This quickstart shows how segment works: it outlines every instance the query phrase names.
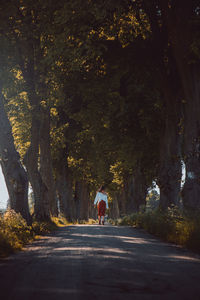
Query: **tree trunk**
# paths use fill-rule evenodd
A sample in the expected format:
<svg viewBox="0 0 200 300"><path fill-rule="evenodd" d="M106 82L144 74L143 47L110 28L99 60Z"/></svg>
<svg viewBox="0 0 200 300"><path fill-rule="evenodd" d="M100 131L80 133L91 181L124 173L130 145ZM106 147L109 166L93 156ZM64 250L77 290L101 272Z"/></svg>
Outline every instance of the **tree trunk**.
<svg viewBox="0 0 200 300"><path fill-rule="evenodd" d="M50 221L50 216L48 196L48 190L42 179L41 175L38 169L38 162L39 142L40 120L40 114L39 107L36 106L32 111L32 117L31 138L31 142L29 147L24 158L24 163L26 167L28 174L29 180L31 184L33 191L35 201L34 210L34 215L37 221Z"/></svg>
<svg viewBox="0 0 200 300"><path fill-rule="evenodd" d="M0 86L0 147L1 165L9 195L10 207L21 214L22 216L27 222L29 224L31 223L31 219L28 206L28 180L26 172L23 167L21 163L19 154L16 150L14 144L14 140L12 134L12 129L6 113L4 107L4 98L2 94L2 90Z"/></svg>
<svg viewBox="0 0 200 300"><path fill-rule="evenodd" d="M158 176L158 184L160 187L160 207L164 209L173 204L178 204L180 196L181 170L180 143L181 136L179 134L179 127L178 125L180 121L181 111L181 82L176 62L174 58L172 47L169 41L167 21L164 16L165 9L171 9L177 1L173 1L173 5L169 5L169 0L163 0L161 1L155 2L149 5L147 0L144 5L150 21L152 34L151 38L152 42L151 50L153 54L152 57L155 69L155 75L157 69L157 80L161 89L165 112L165 122L163 132L161 129L160 150L160 160ZM158 12L160 8L160 17L158 17ZM179 19L178 14L175 18Z"/></svg>
<svg viewBox="0 0 200 300"><path fill-rule="evenodd" d="M41 113L40 100L37 93L35 80L36 76L35 71L35 46L32 40L28 46L30 51L30 54L27 60L26 64L24 64L22 56L20 60L20 65L22 72L26 85L26 89L31 108L32 123L31 126L31 139L29 148L24 158L24 163L26 167L28 175L33 191L35 202L34 211L34 215L37 221L50 221L50 214L48 196L48 190L42 179L41 175L38 168L39 148L40 137L41 123Z"/></svg>
<svg viewBox="0 0 200 300"><path fill-rule="evenodd" d="M97 215L97 211L95 207L94 208L94 204L95 194L94 197L93 196L92 201L89 201L89 218L95 219L96 220L98 216Z"/></svg>
<svg viewBox="0 0 200 300"><path fill-rule="evenodd" d="M56 184L57 192L59 200L60 213L70 222L72 222L75 218L75 206L73 194L73 184L72 179L70 175L69 170L66 164L66 161L61 160L60 168L58 170L58 166L56 166L57 170L56 179Z"/></svg>
<svg viewBox="0 0 200 300"><path fill-rule="evenodd" d="M161 138L160 143L160 162L158 179L158 183L160 190L160 208L164 210L173 205L179 205L180 198L181 176L182 173L180 152L180 146L181 136L179 132L179 128L178 124L180 121L180 117L178 117L178 111L174 104L176 100L171 100L171 106L168 100L167 105L167 111L166 115L164 132Z"/></svg>
<svg viewBox="0 0 200 300"><path fill-rule="evenodd" d="M53 176L52 161L51 155L50 134L50 112L48 107L47 109L43 109L41 125L40 134L40 171L42 178L42 179L45 184L47 188L48 198L50 210L51 215L56 217L57 215L58 217L58 211L56 197L55 184Z"/></svg>
<svg viewBox="0 0 200 300"><path fill-rule="evenodd" d="M79 220L88 220L89 216L89 194L87 184L83 181L78 181L76 182L75 193L76 204L77 218Z"/></svg>
<svg viewBox="0 0 200 300"><path fill-rule="evenodd" d="M110 211L110 217L113 219L115 219L119 218L120 214L119 207L118 199L119 195L120 194L116 193L111 204Z"/></svg>
<svg viewBox="0 0 200 300"><path fill-rule="evenodd" d="M119 210L119 214L121 215L125 215L126 213L126 203L127 199L125 198L127 198L125 185L124 185L121 192L119 194L118 200Z"/></svg>
<svg viewBox="0 0 200 300"><path fill-rule="evenodd" d="M131 213L134 212L134 201L133 197L134 193L134 180L133 176L131 176L127 179L126 184L126 186L125 187L127 195L126 210L129 215Z"/></svg>
<svg viewBox="0 0 200 300"><path fill-rule="evenodd" d="M190 66L190 70L185 70L185 77L188 79L185 79L184 88L186 97L185 112L185 118L184 147L184 159L186 170L186 177L184 186L183 191L183 204L185 208L193 210L200 209L200 151L200 80L199 82L200 74L200 67L198 70L194 66Z"/></svg>
<svg viewBox="0 0 200 300"><path fill-rule="evenodd" d="M131 176L129 180L128 187L128 196L127 211L129 214L132 213L137 212L139 211L141 207L145 207L146 206L146 202L147 186L145 177L140 168L138 164L138 168L137 166L134 171L134 175Z"/></svg>
<svg viewBox="0 0 200 300"><path fill-rule="evenodd" d="M187 1L183 2L176 2L172 10L165 8L167 22L170 35L170 41L172 45L180 76L185 97L184 112L184 160L186 168L186 178L183 193L183 201L184 207L194 210L200 209L200 128L200 68L199 57L195 53L192 46L196 43L197 51L198 53L199 49L197 42L197 32L199 32L199 15L196 10L197 6L194 1Z"/></svg>
<svg viewBox="0 0 200 300"><path fill-rule="evenodd" d="M139 211L142 207L145 208L146 206L146 200L147 188L146 181L143 174L142 173L140 169L138 169L135 171L134 178L134 197L133 195L134 203L134 210Z"/></svg>
<svg viewBox="0 0 200 300"><path fill-rule="evenodd" d="M158 179L158 183L160 190L160 208L164 210L173 205L179 205L180 198L181 178L182 173L181 160L181 146L182 130L180 126L181 120L182 106L181 99L182 95L181 90L181 84L180 79L177 68L176 62L174 59L171 47L167 48L168 53L168 62L165 66L160 60L160 81L163 95L164 111L165 122L164 126L163 131L161 129L160 148L160 159Z"/></svg>

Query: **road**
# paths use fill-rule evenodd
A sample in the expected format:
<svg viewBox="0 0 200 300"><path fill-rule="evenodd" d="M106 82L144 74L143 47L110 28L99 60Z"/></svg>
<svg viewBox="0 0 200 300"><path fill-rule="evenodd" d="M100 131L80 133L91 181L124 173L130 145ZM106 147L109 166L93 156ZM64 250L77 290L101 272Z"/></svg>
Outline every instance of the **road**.
<svg viewBox="0 0 200 300"><path fill-rule="evenodd" d="M200 300L200 256L191 253L184 249L162 242L141 230L129 227L122 227L107 225L103 226L95 225L75 225L61 228L57 231L41 238L26 247L24 251L14 254L0 262L0 300L82 300L89 299L130 300L144 299L163 300L167 299Z"/></svg>

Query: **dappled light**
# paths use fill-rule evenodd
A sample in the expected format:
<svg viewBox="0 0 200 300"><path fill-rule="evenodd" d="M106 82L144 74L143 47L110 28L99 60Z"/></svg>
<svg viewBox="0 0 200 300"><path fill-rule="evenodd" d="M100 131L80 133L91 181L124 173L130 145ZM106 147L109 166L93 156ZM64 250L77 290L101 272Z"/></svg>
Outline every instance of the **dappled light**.
<svg viewBox="0 0 200 300"><path fill-rule="evenodd" d="M70 225L72 226L62 227L55 233L42 237L26 247L25 251L11 257L0 266L0 276L5 283L2 287L5 292L10 296L9 300L15 295L15 299L25 299L29 297L35 297L42 300L46 297L53 299L59 296L59 299L66 300L66 296L82 299L101 296L106 300L110 299L124 299L124 297L131 300L136 296L145 297L150 295L157 300L164 296L164 299L173 299L172 297L176 295L181 300L183 295L193 295L200 292L199 285L196 284L200 275L200 257L185 252L186 250L164 243L144 232L127 226L123 227L107 225L103 226L95 225ZM15 283L12 290L8 290L10 273ZM15 271L23 264L23 272L19 273Z"/></svg>
<svg viewBox="0 0 200 300"><path fill-rule="evenodd" d="M199 0L182 1L168 0L112 0L106 1L84 0L38 0L32 1L20 0L0 0L0 220L0 296L2 300L141 300L180 300L200 300L200 194L200 11ZM1 177L3 175L8 194L4 193Z"/></svg>

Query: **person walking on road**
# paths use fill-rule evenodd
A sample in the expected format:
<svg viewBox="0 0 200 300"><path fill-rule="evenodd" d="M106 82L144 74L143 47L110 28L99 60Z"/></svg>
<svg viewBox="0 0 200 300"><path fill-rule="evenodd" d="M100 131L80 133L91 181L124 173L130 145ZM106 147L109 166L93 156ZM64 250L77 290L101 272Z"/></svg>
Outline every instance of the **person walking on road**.
<svg viewBox="0 0 200 300"><path fill-rule="evenodd" d="M98 211L98 216L100 226L101 224L101 220L102 218L102 223L104 226L104 222L105 212L107 208L108 210L108 202L107 193L105 191L105 187L103 186L102 185L96 195L94 202L94 205L95 207L97 203Z"/></svg>

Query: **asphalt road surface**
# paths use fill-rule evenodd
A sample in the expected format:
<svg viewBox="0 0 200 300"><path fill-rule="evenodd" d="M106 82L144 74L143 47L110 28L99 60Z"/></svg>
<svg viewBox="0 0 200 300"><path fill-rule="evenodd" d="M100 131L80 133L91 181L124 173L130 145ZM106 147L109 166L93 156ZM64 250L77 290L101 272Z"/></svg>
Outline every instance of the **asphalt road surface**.
<svg viewBox="0 0 200 300"><path fill-rule="evenodd" d="M0 261L0 300L82 300L89 299L116 300L120 299L127 300L148 299L159 300L172 299L200 300L200 256L191 253L181 248L162 242L150 235L140 230L129 227L122 227L107 225L103 226L95 225L75 225L61 228L57 231L34 242L23 251L15 254L6 259Z"/></svg>

